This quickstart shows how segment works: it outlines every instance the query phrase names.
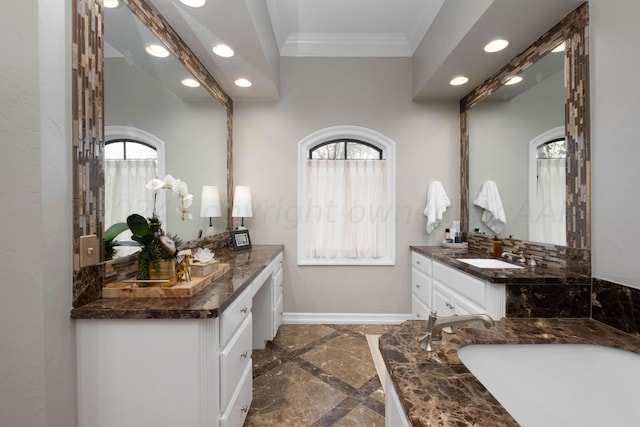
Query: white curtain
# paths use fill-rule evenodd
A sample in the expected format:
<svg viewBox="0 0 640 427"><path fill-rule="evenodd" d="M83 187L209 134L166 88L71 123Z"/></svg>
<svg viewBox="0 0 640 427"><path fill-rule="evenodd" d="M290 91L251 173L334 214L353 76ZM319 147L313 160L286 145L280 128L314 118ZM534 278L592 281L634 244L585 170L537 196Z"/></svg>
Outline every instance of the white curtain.
<svg viewBox="0 0 640 427"><path fill-rule="evenodd" d="M387 206L385 204L385 160L307 160L307 202L305 220L307 225L306 253L309 258L378 258L386 255L385 230L385 218Z"/></svg>
<svg viewBox="0 0 640 427"><path fill-rule="evenodd" d="M538 159L537 164L538 179L537 188L537 209L536 224L539 241L560 245L566 245L566 159Z"/></svg>
<svg viewBox="0 0 640 427"><path fill-rule="evenodd" d="M105 228L117 222L126 222L127 217L134 212L147 217L151 216L153 206L152 191L144 187L148 182L157 176L157 163L155 159L147 159L143 160L105 160Z"/></svg>

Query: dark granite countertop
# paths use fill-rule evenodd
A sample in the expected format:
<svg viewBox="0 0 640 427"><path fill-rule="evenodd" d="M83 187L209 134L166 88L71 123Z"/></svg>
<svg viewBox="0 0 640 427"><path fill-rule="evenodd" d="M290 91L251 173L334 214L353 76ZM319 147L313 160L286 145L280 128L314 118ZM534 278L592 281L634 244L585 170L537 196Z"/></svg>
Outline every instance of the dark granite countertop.
<svg viewBox="0 0 640 427"><path fill-rule="evenodd" d="M212 318L218 317L230 303L236 299L274 258L284 249L283 245L255 245L249 250L236 252L228 249L216 250L216 257L220 262L230 264L230 270L191 298L104 298L71 310L71 319L165 319L172 318L179 319Z"/></svg>
<svg viewBox="0 0 640 427"><path fill-rule="evenodd" d="M379 344L387 369L412 426L446 427L451 426L476 426L513 427L519 425L505 409L484 387L459 359L457 351L464 346L474 344L523 344L582 343L602 345L640 353L640 339L591 319L507 319L496 322L496 328L488 329L476 326L455 327L455 334L443 334L443 340L436 342L436 352L427 352L421 349L416 339L425 333L426 321L407 321L381 336Z"/></svg>
<svg viewBox="0 0 640 427"><path fill-rule="evenodd" d="M590 277L563 269L552 268L541 265L534 267L526 267L519 269L489 269L476 267L457 260L457 258L490 258L486 252L475 251L466 249L454 249L437 246L417 246L411 245L410 249L420 254L485 281L496 283L504 283L508 285L526 284L579 284L591 279Z"/></svg>

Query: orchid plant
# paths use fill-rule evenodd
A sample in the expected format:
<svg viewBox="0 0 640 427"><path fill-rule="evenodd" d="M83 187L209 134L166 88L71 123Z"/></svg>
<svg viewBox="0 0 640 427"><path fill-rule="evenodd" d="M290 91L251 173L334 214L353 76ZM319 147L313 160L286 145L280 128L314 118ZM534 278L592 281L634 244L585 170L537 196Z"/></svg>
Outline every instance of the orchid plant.
<svg viewBox="0 0 640 427"><path fill-rule="evenodd" d="M173 194L180 198L180 203L176 210L181 216L181 220L183 221L192 219L192 214L188 211L193 202L193 195L188 193L188 188L186 183L175 178L169 174L163 179L154 178L146 186L146 188L151 189L154 193L153 216L157 216L156 211L156 200L159 191L166 190L172 190Z"/></svg>

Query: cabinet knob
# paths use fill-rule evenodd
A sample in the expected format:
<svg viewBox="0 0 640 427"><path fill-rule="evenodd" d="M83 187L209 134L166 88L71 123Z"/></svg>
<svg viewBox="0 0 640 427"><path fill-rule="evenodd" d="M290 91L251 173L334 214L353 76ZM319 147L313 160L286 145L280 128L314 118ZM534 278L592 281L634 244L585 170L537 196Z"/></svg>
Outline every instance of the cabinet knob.
<svg viewBox="0 0 640 427"><path fill-rule="evenodd" d="M244 351L240 354L241 358L247 358L248 354L248 352L246 351Z"/></svg>
<svg viewBox="0 0 640 427"><path fill-rule="evenodd" d="M448 302L445 303L446 307L448 307L450 309L455 309L455 306L451 304Z"/></svg>
<svg viewBox="0 0 640 427"><path fill-rule="evenodd" d="M242 406L241 411L245 413L247 413L249 408L249 406L245 404L245 405Z"/></svg>
<svg viewBox="0 0 640 427"><path fill-rule="evenodd" d="M244 306L246 307L243 307L240 311L243 313L247 313L248 311L248 307Z"/></svg>
<svg viewBox="0 0 640 427"><path fill-rule="evenodd" d="M418 260L417 262L416 260L416 264L419 265L422 263Z"/></svg>
<svg viewBox="0 0 640 427"><path fill-rule="evenodd" d="M416 288L420 288L422 286L420 284L416 284Z"/></svg>
<svg viewBox="0 0 640 427"><path fill-rule="evenodd" d="M419 318L421 317L420 313L416 313L416 317Z"/></svg>

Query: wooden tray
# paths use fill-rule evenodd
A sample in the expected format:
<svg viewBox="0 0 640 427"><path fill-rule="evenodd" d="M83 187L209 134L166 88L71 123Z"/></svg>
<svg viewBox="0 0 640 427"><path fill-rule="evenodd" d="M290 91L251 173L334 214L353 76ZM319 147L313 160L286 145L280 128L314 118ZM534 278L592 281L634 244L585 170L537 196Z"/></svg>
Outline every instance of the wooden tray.
<svg viewBox="0 0 640 427"><path fill-rule="evenodd" d="M178 281L173 287L161 287L162 283L157 283L151 284L145 287L138 287L135 282L122 282L108 285L102 289L102 298L189 298L212 283L218 278L231 269L229 264L220 263L217 270L210 274L202 277L196 276L192 276L192 280L188 282L182 281Z"/></svg>

